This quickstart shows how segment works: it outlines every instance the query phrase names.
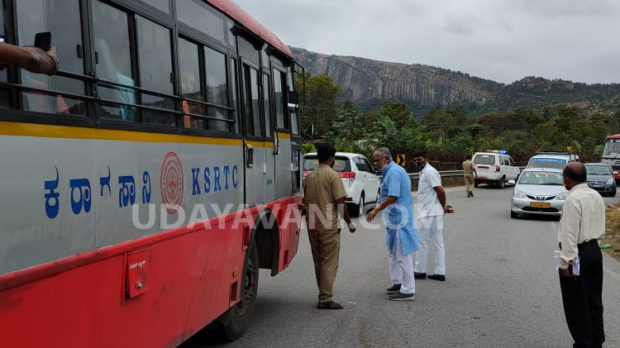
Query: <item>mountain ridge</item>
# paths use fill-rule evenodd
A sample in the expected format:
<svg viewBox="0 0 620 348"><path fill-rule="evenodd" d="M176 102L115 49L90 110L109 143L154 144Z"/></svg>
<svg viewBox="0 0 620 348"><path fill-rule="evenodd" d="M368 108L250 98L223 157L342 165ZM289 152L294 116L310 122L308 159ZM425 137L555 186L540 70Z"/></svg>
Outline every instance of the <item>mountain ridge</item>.
<svg viewBox="0 0 620 348"><path fill-rule="evenodd" d="M532 109L550 107L561 104L575 106L584 113L610 112L620 110L620 84L590 84L559 79L550 80L540 77L528 76L508 84L473 76L466 73L415 63L411 64L380 61L361 57L330 55L313 52L300 48L290 47L298 62L313 75L325 74L331 77L343 90L345 97L366 110L379 107L386 101L399 101L410 105L414 111L421 112L435 108L443 109L456 105L466 105L472 113L477 114L492 112L503 112L511 109L522 108Z"/></svg>

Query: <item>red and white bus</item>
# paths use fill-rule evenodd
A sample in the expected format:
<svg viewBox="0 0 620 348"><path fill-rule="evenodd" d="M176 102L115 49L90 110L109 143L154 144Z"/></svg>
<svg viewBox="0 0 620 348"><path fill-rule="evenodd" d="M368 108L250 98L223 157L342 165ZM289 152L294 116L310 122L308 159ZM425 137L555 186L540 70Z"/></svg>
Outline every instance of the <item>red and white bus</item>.
<svg viewBox="0 0 620 348"><path fill-rule="evenodd" d="M0 34L6 42L31 46L37 32L50 32L60 60L60 72L54 76L35 74L10 65L0 70L0 318L0 347L142 347L178 345L210 322L220 323L231 340L244 332L257 295L259 268L269 269L274 276L289 265L297 251L300 228L300 148L294 75L302 72L287 45L229 0L6 0L1 2Z"/></svg>
<svg viewBox="0 0 620 348"><path fill-rule="evenodd" d="M610 135L606 137L605 145L601 159L601 162L608 163L612 166L613 170L614 177L616 182L620 182L620 134L616 134L614 135Z"/></svg>

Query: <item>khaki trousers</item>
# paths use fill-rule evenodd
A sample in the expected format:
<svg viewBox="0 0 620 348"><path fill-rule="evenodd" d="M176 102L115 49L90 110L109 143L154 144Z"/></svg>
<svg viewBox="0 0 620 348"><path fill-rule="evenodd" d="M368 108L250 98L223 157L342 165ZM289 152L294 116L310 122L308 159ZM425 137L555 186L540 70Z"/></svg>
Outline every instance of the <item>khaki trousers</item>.
<svg viewBox="0 0 620 348"><path fill-rule="evenodd" d="M335 230L322 231L314 230L309 230L308 234L315 268L315 272L317 283L319 290L319 303L330 301L333 296L332 290L338 268L339 260L340 236L340 229Z"/></svg>
<svg viewBox="0 0 620 348"><path fill-rule="evenodd" d="M466 190L467 192L471 192L473 191L474 179L474 175L472 174L465 174L464 177L465 184L466 186Z"/></svg>

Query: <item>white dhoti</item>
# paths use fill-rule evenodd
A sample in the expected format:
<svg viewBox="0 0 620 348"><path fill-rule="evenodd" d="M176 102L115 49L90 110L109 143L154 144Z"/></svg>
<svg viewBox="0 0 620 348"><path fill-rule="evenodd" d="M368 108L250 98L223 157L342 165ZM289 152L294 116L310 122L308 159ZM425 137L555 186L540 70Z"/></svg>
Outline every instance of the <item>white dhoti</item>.
<svg viewBox="0 0 620 348"><path fill-rule="evenodd" d="M413 267L413 261L412 254L404 255L402 252L402 248L399 233L396 233L396 253L394 253L388 249L388 257L390 277L393 285L397 284L401 284L400 293L409 294L415 293L415 281Z"/></svg>
<svg viewBox="0 0 620 348"><path fill-rule="evenodd" d="M433 216L420 217L418 229L420 239L419 242L419 249L416 254L415 272L420 273L427 273L428 243L430 242L432 245L435 263L435 267L434 274L441 275L445 275L445 251L443 237L443 215Z"/></svg>

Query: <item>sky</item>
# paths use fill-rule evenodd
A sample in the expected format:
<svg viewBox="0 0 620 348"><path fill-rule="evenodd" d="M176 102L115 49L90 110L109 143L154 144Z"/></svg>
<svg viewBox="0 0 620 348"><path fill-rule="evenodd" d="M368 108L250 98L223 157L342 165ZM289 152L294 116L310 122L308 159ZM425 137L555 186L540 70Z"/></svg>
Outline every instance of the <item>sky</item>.
<svg viewBox="0 0 620 348"><path fill-rule="evenodd" d="M346 55L398 63L430 65L508 84L527 76L534 76L590 83L620 83L620 0L232 0L280 38L285 44L323 54Z"/></svg>

